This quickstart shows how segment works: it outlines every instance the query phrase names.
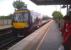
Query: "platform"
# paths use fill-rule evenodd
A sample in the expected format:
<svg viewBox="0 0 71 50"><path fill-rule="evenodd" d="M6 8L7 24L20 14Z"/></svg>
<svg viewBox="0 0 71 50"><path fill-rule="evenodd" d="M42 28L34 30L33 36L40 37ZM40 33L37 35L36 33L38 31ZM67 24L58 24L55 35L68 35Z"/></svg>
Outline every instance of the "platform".
<svg viewBox="0 0 71 50"><path fill-rule="evenodd" d="M12 25L3 25L5 26L0 26L0 30L12 27Z"/></svg>
<svg viewBox="0 0 71 50"><path fill-rule="evenodd" d="M58 27L56 23L54 22L56 21L51 20L50 22L41 27L37 30L25 38L20 41L16 44L8 49L9 50L58 50L62 44L62 37Z"/></svg>

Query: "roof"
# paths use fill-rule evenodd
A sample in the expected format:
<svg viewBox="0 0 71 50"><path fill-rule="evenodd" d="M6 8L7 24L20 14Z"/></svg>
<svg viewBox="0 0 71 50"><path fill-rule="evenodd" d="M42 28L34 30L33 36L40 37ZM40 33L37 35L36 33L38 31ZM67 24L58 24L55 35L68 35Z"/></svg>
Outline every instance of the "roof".
<svg viewBox="0 0 71 50"><path fill-rule="evenodd" d="M63 4L67 5L65 4L71 4L71 0L30 0L33 2L37 4L38 5L61 5L59 4L65 5Z"/></svg>

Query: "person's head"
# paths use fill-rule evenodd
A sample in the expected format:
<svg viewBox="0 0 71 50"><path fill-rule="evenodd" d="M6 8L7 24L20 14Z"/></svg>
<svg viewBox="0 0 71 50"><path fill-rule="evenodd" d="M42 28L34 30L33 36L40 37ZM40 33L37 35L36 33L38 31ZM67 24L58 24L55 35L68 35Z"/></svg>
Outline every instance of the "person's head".
<svg viewBox="0 0 71 50"><path fill-rule="evenodd" d="M66 15L65 17L64 15L64 19L63 17L64 21L71 22L71 15Z"/></svg>

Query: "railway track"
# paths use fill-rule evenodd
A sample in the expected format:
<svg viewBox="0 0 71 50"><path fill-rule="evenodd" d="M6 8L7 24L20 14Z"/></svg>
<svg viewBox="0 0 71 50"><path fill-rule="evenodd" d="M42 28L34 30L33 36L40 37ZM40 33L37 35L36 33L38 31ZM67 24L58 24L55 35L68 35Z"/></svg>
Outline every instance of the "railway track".
<svg viewBox="0 0 71 50"><path fill-rule="evenodd" d="M15 44L21 40L23 38L14 37L12 38L10 38L6 40L3 40L5 41L1 43L0 46L0 50L7 50L7 49Z"/></svg>
<svg viewBox="0 0 71 50"><path fill-rule="evenodd" d="M10 47L17 43L18 42L22 39L29 35L30 34L32 33L30 32L25 31L24 33L25 33L24 37L18 37L16 34L18 33L13 33L12 29L8 29L4 30L0 30L0 50L6 50Z"/></svg>
<svg viewBox="0 0 71 50"><path fill-rule="evenodd" d="M10 29L6 30L8 29L4 30L0 30L0 50L6 50L10 47L18 42L23 38L21 37L17 37L16 34L15 36L13 32L12 34L12 31Z"/></svg>

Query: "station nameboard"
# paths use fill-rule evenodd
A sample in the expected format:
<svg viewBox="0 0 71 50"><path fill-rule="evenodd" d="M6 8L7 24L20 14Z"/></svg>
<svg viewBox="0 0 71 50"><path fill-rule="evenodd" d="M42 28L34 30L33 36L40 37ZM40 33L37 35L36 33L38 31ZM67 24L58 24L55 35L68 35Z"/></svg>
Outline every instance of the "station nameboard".
<svg viewBox="0 0 71 50"><path fill-rule="evenodd" d="M33 2L37 4L38 5L58 5L63 4L61 5L66 4L71 4L71 0L30 0Z"/></svg>

